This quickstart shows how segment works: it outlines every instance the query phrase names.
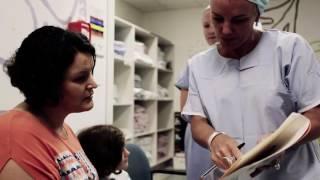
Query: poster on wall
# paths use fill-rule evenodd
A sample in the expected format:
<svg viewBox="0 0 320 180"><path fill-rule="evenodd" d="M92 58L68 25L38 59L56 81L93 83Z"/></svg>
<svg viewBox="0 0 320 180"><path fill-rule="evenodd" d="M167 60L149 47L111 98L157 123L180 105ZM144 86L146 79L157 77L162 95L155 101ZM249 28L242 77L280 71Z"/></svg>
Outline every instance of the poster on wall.
<svg viewBox="0 0 320 180"><path fill-rule="evenodd" d="M297 33L301 35L306 39L307 39L313 49L318 57L320 58L320 38L318 30L318 23L316 14L318 14L318 9L314 7L319 7L319 3L320 1L316 0L303 1L299 0L275 0L270 2L267 8L260 18L260 20L264 28L279 29L285 31ZM304 28L309 27L311 28Z"/></svg>
<svg viewBox="0 0 320 180"><path fill-rule="evenodd" d="M104 57L104 48L105 44L104 39L104 23L103 19L94 16L90 16L90 20L91 32L91 42L93 45L95 47L97 56Z"/></svg>

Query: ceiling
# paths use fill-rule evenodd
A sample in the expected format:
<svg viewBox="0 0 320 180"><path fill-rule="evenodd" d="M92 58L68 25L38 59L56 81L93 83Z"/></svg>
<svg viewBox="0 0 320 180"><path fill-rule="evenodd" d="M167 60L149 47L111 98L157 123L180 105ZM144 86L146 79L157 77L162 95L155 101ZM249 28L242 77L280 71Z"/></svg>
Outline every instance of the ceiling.
<svg viewBox="0 0 320 180"><path fill-rule="evenodd" d="M209 0L122 0L125 2L129 4L134 7L143 12L148 12L161 11L178 9L193 8L202 8L206 7L209 3Z"/></svg>

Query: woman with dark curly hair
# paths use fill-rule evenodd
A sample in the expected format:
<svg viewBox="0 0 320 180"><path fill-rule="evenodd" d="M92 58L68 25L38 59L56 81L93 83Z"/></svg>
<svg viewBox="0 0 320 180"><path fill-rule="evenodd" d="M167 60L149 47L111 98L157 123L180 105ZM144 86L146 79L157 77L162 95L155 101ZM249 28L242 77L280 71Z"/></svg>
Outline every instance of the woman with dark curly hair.
<svg viewBox="0 0 320 180"><path fill-rule="evenodd" d="M80 132L78 136L79 140L84 151L97 170L100 178L110 180L114 178L113 174L119 174L123 172L125 177L124 179L130 179L126 172L121 170L128 168L128 161L129 151L125 147L125 139L123 134L120 129L111 125L97 125L86 129Z"/></svg>
<svg viewBox="0 0 320 180"><path fill-rule="evenodd" d="M57 27L49 26L44 26L34 31L26 37L11 59L5 62L4 68L10 78L12 85L20 90L25 97L25 100L12 109L0 115L0 179L98 179L97 172L85 155L77 138L69 126L64 123L65 118L71 113L87 111L93 107L93 100L92 102L93 90L98 86L93 78L93 71L95 63L95 50L86 37L80 34L69 32Z"/></svg>

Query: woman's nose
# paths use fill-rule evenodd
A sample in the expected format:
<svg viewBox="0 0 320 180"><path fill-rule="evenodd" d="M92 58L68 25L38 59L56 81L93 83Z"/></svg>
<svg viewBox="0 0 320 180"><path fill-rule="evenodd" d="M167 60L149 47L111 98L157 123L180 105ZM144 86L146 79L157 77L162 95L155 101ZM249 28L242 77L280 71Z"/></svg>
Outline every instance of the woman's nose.
<svg viewBox="0 0 320 180"><path fill-rule="evenodd" d="M88 88L93 89L97 88L98 86L98 85L94 79L93 75L91 75L90 80L88 87Z"/></svg>

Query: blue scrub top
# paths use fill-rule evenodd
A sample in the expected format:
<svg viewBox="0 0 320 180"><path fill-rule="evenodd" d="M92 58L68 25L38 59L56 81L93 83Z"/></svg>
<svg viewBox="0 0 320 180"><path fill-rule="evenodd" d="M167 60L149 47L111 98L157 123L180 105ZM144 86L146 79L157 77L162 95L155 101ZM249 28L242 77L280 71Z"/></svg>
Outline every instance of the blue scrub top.
<svg viewBox="0 0 320 180"><path fill-rule="evenodd" d="M244 153L255 146L258 141L263 135L271 133L278 128L291 112L305 112L320 104L320 64L311 48L305 40L297 34L275 30L269 30L264 32L258 44L253 51L240 59L241 60L221 57L216 47L214 47L196 56L190 61L189 71L189 93L187 101L183 111L183 115L198 115L210 119L216 130L224 132L240 143L245 141L246 145L243 149ZM320 179L320 152L318 143L315 140L301 146L289 149L286 153L284 158L281 162L281 170L278 171L272 168L261 173L256 179L288 179L292 180L311 179Z"/></svg>

